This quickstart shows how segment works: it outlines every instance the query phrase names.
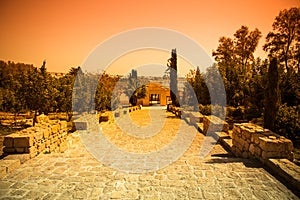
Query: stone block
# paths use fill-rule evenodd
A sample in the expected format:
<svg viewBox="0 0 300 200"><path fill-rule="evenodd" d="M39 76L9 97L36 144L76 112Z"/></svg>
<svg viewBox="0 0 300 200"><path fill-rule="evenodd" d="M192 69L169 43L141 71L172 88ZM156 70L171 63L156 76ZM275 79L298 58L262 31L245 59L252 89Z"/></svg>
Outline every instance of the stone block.
<svg viewBox="0 0 300 200"><path fill-rule="evenodd" d="M254 148L254 155L257 157L261 157L262 150L261 149L258 145L255 145Z"/></svg>
<svg viewBox="0 0 300 200"><path fill-rule="evenodd" d="M244 150L249 151L250 143L248 141L244 141L243 148L244 146Z"/></svg>
<svg viewBox="0 0 300 200"><path fill-rule="evenodd" d="M53 124L51 127L51 133L53 134L58 133L60 129L60 125L58 124Z"/></svg>
<svg viewBox="0 0 300 200"><path fill-rule="evenodd" d="M120 112L115 112L114 115L114 117L120 117Z"/></svg>
<svg viewBox="0 0 300 200"><path fill-rule="evenodd" d="M37 147L37 152L40 153L44 151L45 149L45 143L39 143L35 146Z"/></svg>
<svg viewBox="0 0 300 200"><path fill-rule="evenodd" d="M25 148L24 152L26 153L30 153L28 154L32 153L37 152L36 146L31 146L33 147Z"/></svg>
<svg viewBox="0 0 300 200"><path fill-rule="evenodd" d="M99 119L99 122L107 122L109 120L109 116L106 114L102 115L101 115Z"/></svg>
<svg viewBox="0 0 300 200"><path fill-rule="evenodd" d="M239 143L237 142L232 144L237 147L237 150L238 148L240 152L241 151L243 150L243 146Z"/></svg>
<svg viewBox="0 0 300 200"><path fill-rule="evenodd" d="M48 122L49 120L48 116L47 116L43 114L41 115L40 115L36 117L37 123Z"/></svg>
<svg viewBox="0 0 300 200"><path fill-rule="evenodd" d="M263 151L278 152L283 151L284 149L284 144L280 143L277 139L274 140L267 137L259 137L259 146Z"/></svg>
<svg viewBox="0 0 300 200"><path fill-rule="evenodd" d="M253 143L257 145L259 145L260 141L259 142L259 137L262 137L262 134L254 133L256 134L252 134L251 141L251 143Z"/></svg>
<svg viewBox="0 0 300 200"><path fill-rule="evenodd" d="M10 148L12 148L14 145L14 140L13 136L9 135L11 136L6 136L4 137L3 146Z"/></svg>
<svg viewBox="0 0 300 200"><path fill-rule="evenodd" d="M287 151L293 151L293 144L291 140L287 139L286 138L281 136L279 139L279 141L281 144L282 142L284 146L284 150Z"/></svg>
<svg viewBox="0 0 300 200"><path fill-rule="evenodd" d="M204 132L207 132L208 130L209 129L215 132L222 132L220 131L228 132L229 128L229 124L223 120L215 116L211 115L209 116L205 116L203 117L204 129L205 129Z"/></svg>
<svg viewBox="0 0 300 200"><path fill-rule="evenodd" d="M254 155L254 144L250 144L249 148L249 152L253 155Z"/></svg>
<svg viewBox="0 0 300 200"><path fill-rule="evenodd" d="M49 147L51 143L49 139L45 141L45 147Z"/></svg>
<svg viewBox="0 0 300 200"><path fill-rule="evenodd" d="M241 132L241 127L240 129L241 125L242 124L236 123L233 125L233 132L237 132L235 133L240 134Z"/></svg>
<svg viewBox="0 0 300 200"><path fill-rule="evenodd" d="M44 139L48 139L51 133L51 128L49 131L49 129L45 127L43 131L42 130L43 136Z"/></svg>
<svg viewBox="0 0 300 200"><path fill-rule="evenodd" d="M247 159L248 157L249 159L248 151L243 151L242 153L242 157Z"/></svg>
<svg viewBox="0 0 300 200"><path fill-rule="evenodd" d="M59 146L59 152L63 153L64 152L66 151L68 147L67 142L68 141L66 141L62 142Z"/></svg>
<svg viewBox="0 0 300 200"><path fill-rule="evenodd" d="M241 135L242 133L242 137L245 139L247 139L251 140L252 134L256 132L253 131L245 130L246 129L242 130Z"/></svg>
<svg viewBox="0 0 300 200"><path fill-rule="evenodd" d="M33 135L34 135L35 142L36 141L42 140L44 135L43 136L43 131L39 128L37 129L36 130Z"/></svg>
<svg viewBox="0 0 300 200"><path fill-rule="evenodd" d="M15 148L11 147L4 147L3 150L4 153L9 153L7 154L14 153L16 152Z"/></svg>
<svg viewBox="0 0 300 200"><path fill-rule="evenodd" d="M75 124L76 129L79 130L87 130L87 122L74 122Z"/></svg>
<svg viewBox="0 0 300 200"><path fill-rule="evenodd" d="M14 138L14 147L17 148L26 148L32 146L33 146L34 142L34 137L31 135L23 135L25 136L20 135L15 137Z"/></svg>
<svg viewBox="0 0 300 200"><path fill-rule="evenodd" d="M262 151L262 155L261 156L263 160L266 160L270 158L280 158L281 156L279 152L273 151Z"/></svg>
<svg viewBox="0 0 300 200"><path fill-rule="evenodd" d="M25 152L25 148L21 147L15 147L16 153L24 153Z"/></svg>
<svg viewBox="0 0 300 200"><path fill-rule="evenodd" d="M63 129L67 129L67 123L68 125L67 121L60 121L60 128Z"/></svg>

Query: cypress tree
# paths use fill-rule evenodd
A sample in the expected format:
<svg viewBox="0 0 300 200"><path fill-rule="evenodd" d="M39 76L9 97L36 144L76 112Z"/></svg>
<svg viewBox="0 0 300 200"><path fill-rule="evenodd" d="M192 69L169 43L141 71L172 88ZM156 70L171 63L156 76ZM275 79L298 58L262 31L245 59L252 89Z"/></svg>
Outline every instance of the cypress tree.
<svg viewBox="0 0 300 200"><path fill-rule="evenodd" d="M171 56L171 57L168 61L168 65L170 72L170 94L172 102L172 105L177 106L179 106L178 95L177 77L177 56L176 49L172 49Z"/></svg>
<svg viewBox="0 0 300 200"><path fill-rule="evenodd" d="M277 59L272 57L269 67L267 75L267 85L265 93L264 108L264 127L274 131L274 123L275 121L279 103L279 92L278 73Z"/></svg>

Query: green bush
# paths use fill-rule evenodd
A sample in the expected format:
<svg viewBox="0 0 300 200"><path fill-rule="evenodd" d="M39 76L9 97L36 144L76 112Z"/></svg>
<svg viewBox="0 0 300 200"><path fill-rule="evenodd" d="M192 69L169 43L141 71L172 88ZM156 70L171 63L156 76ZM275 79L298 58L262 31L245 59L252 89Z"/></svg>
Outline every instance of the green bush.
<svg viewBox="0 0 300 200"><path fill-rule="evenodd" d="M300 119L299 105L298 108L296 106L290 107L285 104L284 104L280 106L276 116L275 125L274 124L275 130L273 130L277 133L290 139L293 141L295 141L297 140L295 139L300 137L300 126L299 117Z"/></svg>
<svg viewBox="0 0 300 200"><path fill-rule="evenodd" d="M240 120L244 119L244 114L245 110L243 106L239 106L236 108L231 108L229 114L228 112L228 116L229 116L235 119Z"/></svg>
<svg viewBox="0 0 300 200"><path fill-rule="evenodd" d="M259 109L255 106L252 106L244 110L244 115L247 120L252 120L254 118L258 118L262 116L262 114Z"/></svg>

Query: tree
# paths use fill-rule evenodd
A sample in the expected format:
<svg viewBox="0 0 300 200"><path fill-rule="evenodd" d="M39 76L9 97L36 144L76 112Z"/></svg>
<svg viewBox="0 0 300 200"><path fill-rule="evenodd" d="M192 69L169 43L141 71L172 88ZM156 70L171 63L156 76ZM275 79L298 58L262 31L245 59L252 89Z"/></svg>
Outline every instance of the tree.
<svg viewBox="0 0 300 200"><path fill-rule="evenodd" d="M292 72L293 68L297 68L298 73L299 72L300 58L300 8L294 8L296 7L288 9L290 10L285 9L281 11L277 17L276 15L275 21L272 26L274 31L268 33L266 40L266 44L263 46L264 50L268 52L270 56L277 57L280 63L284 63L285 70L289 76Z"/></svg>
<svg viewBox="0 0 300 200"><path fill-rule="evenodd" d="M137 72L136 70L132 70L132 71L129 75L128 79L127 80L127 87L125 91L125 93L129 98L129 100L130 104L134 106L137 105L138 98L139 99L144 98L146 95L146 89L145 84L141 83L141 82L138 78Z"/></svg>
<svg viewBox="0 0 300 200"><path fill-rule="evenodd" d="M268 66L269 64L267 59L263 60L259 59L258 57L252 65L252 76L247 87L249 91L248 99L246 101L250 104L248 105L249 109L248 116L247 118L251 119L253 118L257 118L261 116L263 112L264 104L263 100L265 96L266 85L267 79L267 74Z"/></svg>
<svg viewBox="0 0 300 200"><path fill-rule="evenodd" d="M251 62L255 61L254 60L254 56L253 54L258 44L259 40L261 37L261 33L257 28L250 32L247 26L242 26L239 30L238 29L234 35L235 37L235 41L234 39L235 45L234 52L236 55L236 59L238 63L238 67L241 75L246 76L248 71L249 72L250 72Z"/></svg>
<svg viewBox="0 0 300 200"><path fill-rule="evenodd" d="M51 77L51 76L47 71L46 65L46 61L43 61L43 65L39 68L37 80L36 80L35 84L38 88L38 94L37 99L39 99L38 104L39 104L39 108L38 110L40 114L42 113L47 114L54 111L53 108L56 107L57 102L55 100L56 95L58 95L57 92L56 87L55 89L54 85L56 78Z"/></svg>
<svg viewBox="0 0 300 200"><path fill-rule="evenodd" d="M100 111L103 110L110 110L115 107L118 103L118 97L115 97L113 93L116 83L119 81L120 77L107 74L108 73L103 72L97 86L95 98L96 110Z"/></svg>
<svg viewBox="0 0 300 200"><path fill-rule="evenodd" d="M261 33L257 28L250 32L247 26L241 26L234 35L234 39L223 37L219 38L219 45L217 49L211 53L213 57L214 57L218 64L218 68L223 79L224 85L225 86L227 102L229 105L236 106L244 104L246 99L249 92L247 87L250 79L252 75L251 73L252 69L251 68L254 61L254 53L259 41Z"/></svg>
<svg viewBox="0 0 300 200"><path fill-rule="evenodd" d="M274 131L274 124L279 104L279 93L278 76L278 72L277 59L275 58L271 58L271 60L268 71L267 78L267 87L265 93L265 103L264 108L265 106L264 115L264 127Z"/></svg>
<svg viewBox="0 0 300 200"><path fill-rule="evenodd" d="M72 67L66 75L58 79L57 84L55 84L55 86L58 92L58 96L57 94L56 99L57 104L55 108L55 110L59 111L60 112L66 112L68 117L68 119L66 120L70 121L72 117L72 96L73 88L78 69L80 68L74 68Z"/></svg>
<svg viewBox="0 0 300 200"><path fill-rule="evenodd" d="M178 93L177 76L177 56L176 49L172 49L171 57L172 58L168 59L168 63L167 66L170 73L170 94L173 106L179 106L179 102L177 96L178 98Z"/></svg>
<svg viewBox="0 0 300 200"><path fill-rule="evenodd" d="M187 74L186 78L189 85L185 85L184 90L184 96L183 100L187 100L188 101L184 103L189 103L189 105L192 105L192 102L189 102L189 98L192 97L192 92L194 92L196 96L198 103L201 104L205 105L210 104L210 97L208 89L204 80L203 75L200 71L199 67L197 67L196 70L192 70Z"/></svg>

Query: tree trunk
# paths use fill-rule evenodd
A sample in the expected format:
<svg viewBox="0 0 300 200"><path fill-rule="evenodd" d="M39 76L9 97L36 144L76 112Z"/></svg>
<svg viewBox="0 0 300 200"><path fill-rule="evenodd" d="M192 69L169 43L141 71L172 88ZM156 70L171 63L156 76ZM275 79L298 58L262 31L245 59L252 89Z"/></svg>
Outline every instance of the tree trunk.
<svg viewBox="0 0 300 200"><path fill-rule="evenodd" d="M35 126L37 115L37 111L34 111L33 124L33 128Z"/></svg>

